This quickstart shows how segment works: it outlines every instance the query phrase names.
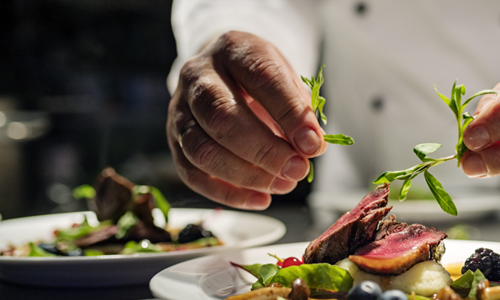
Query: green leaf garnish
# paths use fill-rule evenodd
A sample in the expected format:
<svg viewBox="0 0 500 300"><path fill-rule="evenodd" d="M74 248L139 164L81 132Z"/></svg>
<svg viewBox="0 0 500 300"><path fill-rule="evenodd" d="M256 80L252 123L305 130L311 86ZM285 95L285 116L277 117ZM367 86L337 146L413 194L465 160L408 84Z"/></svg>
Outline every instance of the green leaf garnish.
<svg viewBox="0 0 500 300"><path fill-rule="evenodd" d="M307 180L310 184L313 181L314 177L314 166L312 161L309 161L310 165L310 170L307 176Z"/></svg>
<svg viewBox="0 0 500 300"><path fill-rule="evenodd" d="M342 134L336 134L334 135L324 135L324 140L329 143L333 144L346 145L353 145L354 143L354 141L352 137Z"/></svg>
<svg viewBox="0 0 500 300"><path fill-rule="evenodd" d="M454 289L470 289L472 285L472 283L474 279L474 274L471 270L467 270L467 272L465 273L459 278L452 283L451 286Z"/></svg>
<svg viewBox="0 0 500 300"><path fill-rule="evenodd" d="M86 184L85 185L81 185L75 188L74 188L72 193L74 198L79 199L90 199L94 197L96 193L94 188L90 185Z"/></svg>
<svg viewBox="0 0 500 300"><path fill-rule="evenodd" d="M426 170L424 173L425 180L438 203L443 210L449 214L456 216L457 214L457 209L452 199L448 193L444 190L440 182L432 175Z"/></svg>
<svg viewBox="0 0 500 300"><path fill-rule="evenodd" d="M30 254L29 252L28 257L54 257L57 256L44 250L37 245L32 242L30 242L29 244L30 250Z"/></svg>
<svg viewBox="0 0 500 300"><path fill-rule="evenodd" d="M468 297L468 299L476 299L477 289L478 284L482 281L486 279L483 273L482 273L479 269L474 272L474 278L472 282L470 291Z"/></svg>
<svg viewBox="0 0 500 300"><path fill-rule="evenodd" d="M337 291L346 292L352 287L353 279L349 273L349 272L337 266L326 263L320 263L316 264L304 264L297 266L292 266L285 268L281 268L272 279L269 283L279 283L286 287L290 287L293 280L300 278L304 280L311 289L335 292Z"/></svg>
<svg viewBox="0 0 500 300"><path fill-rule="evenodd" d="M118 229L116 233L115 232L115 236L117 239L121 239L125 237L130 229L132 227L136 224L137 224L138 220L137 216L131 211L127 211L126 213L121 216L117 223Z"/></svg>
<svg viewBox="0 0 500 300"><path fill-rule="evenodd" d="M439 148L443 146L441 144L433 143L423 143L425 144L420 144L415 146L413 150L414 152L420 160L425 161L427 158L427 154L434 152Z"/></svg>
<svg viewBox="0 0 500 300"><path fill-rule="evenodd" d="M56 237L56 242L64 241L71 242L74 240L87 235L93 232L98 231L104 228L112 225L112 220L100 222L97 226L94 227L90 225L87 219L86 215L84 215L84 220L80 225L66 229L58 230Z"/></svg>
<svg viewBox="0 0 500 300"><path fill-rule="evenodd" d="M314 113L317 114L325 125L327 124L327 118L323 111L326 99L318 94L321 87L324 82L324 79L322 71L325 65L321 65L320 69L316 78L315 79L312 75L311 79L301 76L302 81L310 88L312 92L311 99L311 105ZM324 140L329 143L341 145L350 145L354 144L354 140L350 137L346 135L340 134L336 134L334 135L324 135ZM310 170L307 176L307 180L310 184L312 182L314 177L313 173L314 173L313 163L310 161Z"/></svg>
<svg viewBox="0 0 500 300"><path fill-rule="evenodd" d="M167 200L160 190L154 187L147 185L135 185L132 191L133 196L139 194L146 194L151 193L153 197L156 207L160 209L162 212L165 218L166 223L168 223L168 214L171 207L170 203Z"/></svg>
<svg viewBox="0 0 500 300"><path fill-rule="evenodd" d="M429 168L450 160L457 159L459 167L460 161L464 153L468 150L463 141L463 133L465 129L474 118L468 112L464 112L465 107L473 99L479 96L487 94L498 94L492 90L483 90L474 94L462 103L462 97L467 92L464 85L457 85L456 79L452 88L450 99L440 93L434 84L434 88L437 94L442 100L453 112L457 121L458 127L458 141L455 147L456 154L451 156L436 159L426 156L442 146L436 143L427 143L416 145L413 150L422 163L414 166L405 170L395 171L387 171L381 174L373 183L378 184L390 183L395 180L403 180L404 182L398 197L401 201L405 200L411 185L411 179L415 178L419 174L423 173L427 184L433 195L443 211L452 215L456 216L458 212L454 203L451 197L444 189L439 181L432 175L428 171Z"/></svg>
<svg viewBox="0 0 500 300"><path fill-rule="evenodd" d="M159 248L148 240L143 240L138 243L134 241L130 241L126 243L123 250L118 253L120 254L124 254L145 253L158 253L163 252Z"/></svg>

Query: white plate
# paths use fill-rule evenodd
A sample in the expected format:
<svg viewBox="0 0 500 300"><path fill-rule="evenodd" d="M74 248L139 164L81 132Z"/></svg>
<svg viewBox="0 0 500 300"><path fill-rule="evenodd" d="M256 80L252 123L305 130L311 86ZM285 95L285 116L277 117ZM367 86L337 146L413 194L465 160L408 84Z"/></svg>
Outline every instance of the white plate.
<svg viewBox="0 0 500 300"><path fill-rule="evenodd" d="M451 195L458 210L458 216L453 216L442 211L435 199L417 200L406 200L402 202L390 199L389 203L393 208L390 213L397 216L398 221L410 223L415 222L450 222L464 221L476 219L483 217L489 214L500 212L500 200L498 194L492 195L490 194L486 195L467 193ZM355 206L368 193L363 191L337 197L343 201L333 201L331 196L318 193L312 193L309 197L309 202L314 212L315 208L323 213L327 211L334 214L333 219L337 219L340 214L352 210Z"/></svg>
<svg viewBox="0 0 500 300"><path fill-rule="evenodd" d="M85 286L104 286L137 284L149 282L153 275L167 267L186 260L206 255L225 251L269 244L281 238L285 233L286 229L284 224L276 219L256 214L222 210L217 211L202 209L172 209L169 214L170 218L169 223L170 227L179 227L208 218L204 225L223 241L225 245L207 248L161 253L126 255L111 255L92 257L0 257L0 279L10 282L23 284L43 286L64 286L68 287ZM21 244L36 240L50 240L54 229L67 227L76 222L82 222L84 213L77 213L57 214L0 221L0 249L6 247L8 243ZM89 217L89 221L95 220L95 214L91 212L84 212Z"/></svg>
<svg viewBox="0 0 500 300"><path fill-rule="evenodd" d="M195 259L175 265L164 270L153 277L150 283L150 288L154 296L161 299L178 300L220 300L232 295L249 291L251 284L256 280L246 272L241 271L230 265L230 261L242 264L267 263L273 263L277 261L268 255L268 253L274 254L280 257L287 257L292 256L301 257L308 243L295 243L291 244L275 245L233 252L222 255L214 255ZM445 240L446 252L442 260L443 264L462 262L473 253L476 248L481 247L489 248L500 253L500 243L476 241Z"/></svg>

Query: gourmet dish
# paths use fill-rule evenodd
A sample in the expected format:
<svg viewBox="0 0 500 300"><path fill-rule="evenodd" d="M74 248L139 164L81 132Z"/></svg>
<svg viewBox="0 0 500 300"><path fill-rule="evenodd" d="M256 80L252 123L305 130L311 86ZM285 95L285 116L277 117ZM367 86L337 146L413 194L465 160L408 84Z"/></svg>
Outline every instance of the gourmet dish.
<svg viewBox="0 0 500 300"><path fill-rule="evenodd" d="M8 249L1 251L0 255L7 256L87 256L118 254L149 253L183 250L222 245L221 241L211 232L205 229L200 222L196 224L189 224L184 228L168 228L168 222L169 204L160 191L153 187L136 185L118 174L111 168L106 168L99 175L93 187L89 186L82 186L76 190L77 194L90 198L89 205L96 215L99 223L92 226L85 217L82 223L74 224L69 228L54 228L54 239L49 241L34 241L24 245L10 245ZM159 228L155 223L152 211L156 208L160 209L167 225Z"/></svg>
<svg viewBox="0 0 500 300"><path fill-rule="evenodd" d="M349 212L340 217L330 228L308 245L301 259L291 257L282 259L271 253L277 260L277 264L265 264L241 265L236 262L231 262L234 266L242 269L257 277L251 292L230 297L227 300L260 299L282 299L303 300L319 298L324 299L454 299L500 299L500 286L496 287L500 277L499 255L489 249L480 248L467 259L463 265L445 268L440 261L445 252L444 239L448 236L444 232L418 224L409 224L396 221L396 216L388 215L392 207L387 205L389 196L389 184L383 184L366 196Z"/></svg>

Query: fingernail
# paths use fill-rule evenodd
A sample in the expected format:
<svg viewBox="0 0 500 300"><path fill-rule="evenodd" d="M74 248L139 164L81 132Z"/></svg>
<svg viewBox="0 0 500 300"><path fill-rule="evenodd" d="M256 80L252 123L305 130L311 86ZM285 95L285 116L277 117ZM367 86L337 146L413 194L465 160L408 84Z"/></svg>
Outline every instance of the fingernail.
<svg viewBox="0 0 500 300"><path fill-rule="evenodd" d="M467 176L475 178L480 177L486 175L487 171L486 167L482 158L479 154L471 154L463 161L462 166L464 172Z"/></svg>
<svg viewBox="0 0 500 300"><path fill-rule="evenodd" d="M478 126L468 131L466 135L464 135L464 142L467 147L472 150L478 150L489 144L491 140L488 132L485 126Z"/></svg>
<svg viewBox="0 0 500 300"><path fill-rule="evenodd" d="M293 180L300 180L306 175L307 167L306 162L302 158L298 156L293 156L295 157L290 158L285 164L282 170L282 175L287 178Z"/></svg>
<svg viewBox="0 0 500 300"><path fill-rule="evenodd" d="M260 193L253 193L246 202L245 204L247 208L248 209L259 210L263 210L265 209L269 206L270 202L267 195Z"/></svg>
<svg viewBox="0 0 500 300"><path fill-rule="evenodd" d="M295 182L293 182L279 178L275 178L275 179L271 187L271 189L273 192L274 193L287 193L291 191L295 186L296 185Z"/></svg>
<svg viewBox="0 0 500 300"><path fill-rule="evenodd" d="M296 133L295 138L295 142L302 152L309 155L315 154L319 149L321 144L320 145L320 140L318 136L315 131L310 128L305 127L301 129Z"/></svg>

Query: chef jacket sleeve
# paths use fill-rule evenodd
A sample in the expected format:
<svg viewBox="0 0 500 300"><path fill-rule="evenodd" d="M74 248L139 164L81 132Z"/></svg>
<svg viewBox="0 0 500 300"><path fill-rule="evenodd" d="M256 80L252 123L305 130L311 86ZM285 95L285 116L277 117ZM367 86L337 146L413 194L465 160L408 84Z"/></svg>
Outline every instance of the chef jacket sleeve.
<svg viewBox="0 0 500 300"><path fill-rule="evenodd" d="M179 72L183 64L193 56L212 39L225 32L235 30L249 32L270 41L283 53L297 73L309 77L317 71L322 27L317 10L319 5L318 0L307 1L301 0L178 0L173 2L172 11L172 26L177 45L177 57L170 71L167 82L170 93L173 93L177 85Z"/></svg>

